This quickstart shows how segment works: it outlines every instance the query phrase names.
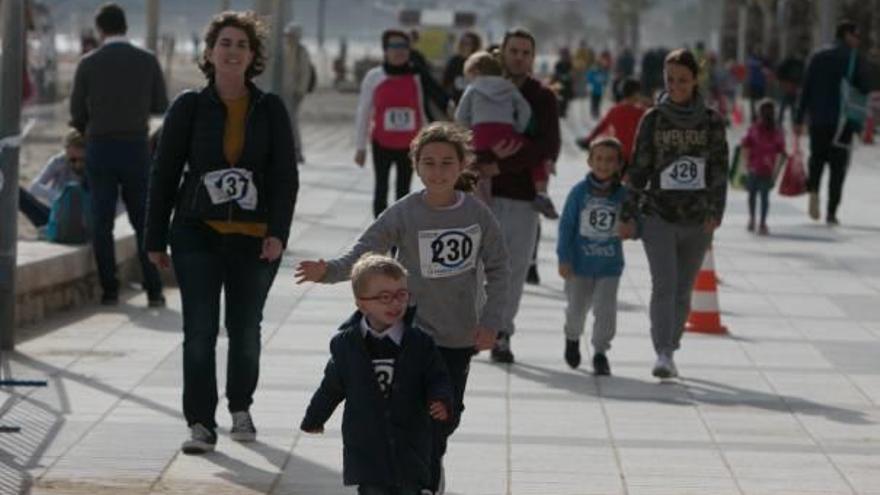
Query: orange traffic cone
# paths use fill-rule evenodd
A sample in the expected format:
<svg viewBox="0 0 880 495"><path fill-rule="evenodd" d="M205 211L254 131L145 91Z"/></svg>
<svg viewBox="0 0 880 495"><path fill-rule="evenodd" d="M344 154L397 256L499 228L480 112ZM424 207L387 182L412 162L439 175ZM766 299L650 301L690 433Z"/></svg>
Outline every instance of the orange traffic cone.
<svg viewBox="0 0 880 495"><path fill-rule="evenodd" d="M693 288L691 310L685 327L686 331L692 332L714 334L727 334L727 328L721 324L717 291L717 279L715 274L713 253L711 247L706 252L704 259Z"/></svg>
<svg viewBox="0 0 880 495"><path fill-rule="evenodd" d="M874 131L875 133L874 124L874 120L872 116L869 116L865 122L865 129L863 135L863 144L874 144Z"/></svg>

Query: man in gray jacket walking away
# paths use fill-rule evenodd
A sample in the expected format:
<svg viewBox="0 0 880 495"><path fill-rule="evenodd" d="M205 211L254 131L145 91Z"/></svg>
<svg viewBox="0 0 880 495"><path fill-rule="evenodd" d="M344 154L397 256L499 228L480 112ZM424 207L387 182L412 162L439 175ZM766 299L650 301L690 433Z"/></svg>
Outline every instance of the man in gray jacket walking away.
<svg viewBox="0 0 880 495"><path fill-rule="evenodd" d="M124 11L117 4L107 3L97 11L95 21L102 46L83 57L76 69L70 103L71 125L87 136L86 173L92 197L93 229L93 247L103 294L100 302L105 305L118 304L119 283L116 274L115 246L113 236L117 200L120 190L132 225L136 231L138 254L143 273L143 287L147 291L149 307L163 307L165 302L158 270L149 262L142 246L148 171L148 122L150 115L164 113L168 102L162 71L154 55L131 44L125 36L127 25Z"/></svg>

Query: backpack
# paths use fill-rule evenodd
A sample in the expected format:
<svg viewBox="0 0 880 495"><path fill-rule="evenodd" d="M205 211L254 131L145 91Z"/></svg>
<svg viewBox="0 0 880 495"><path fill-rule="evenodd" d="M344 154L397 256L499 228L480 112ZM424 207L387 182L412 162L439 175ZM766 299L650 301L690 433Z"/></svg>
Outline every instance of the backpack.
<svg viewBox="0 0 880 495"><path fill-rule="evenodd" d="M50 212L49 220L46 229L46 239L51 242L65 244L80 244L88 242L91 237L90 195L80 182L69 182L63 189L59 197L53 202Z"/></svg>

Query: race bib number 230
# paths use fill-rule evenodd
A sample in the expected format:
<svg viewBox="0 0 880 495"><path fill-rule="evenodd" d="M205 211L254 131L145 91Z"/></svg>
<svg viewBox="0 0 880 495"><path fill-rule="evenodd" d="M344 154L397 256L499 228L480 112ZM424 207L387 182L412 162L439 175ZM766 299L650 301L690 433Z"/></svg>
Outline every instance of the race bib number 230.
<svg viewBox="0 0 880 495"><path fill-rule="evenodd" d="M419 231L418 235L421 273L424 278L440 278L454 276L468 271L474 268L480 248L481 236L481 227L477 223L468 227L460 229L443 229Z"/></svg>

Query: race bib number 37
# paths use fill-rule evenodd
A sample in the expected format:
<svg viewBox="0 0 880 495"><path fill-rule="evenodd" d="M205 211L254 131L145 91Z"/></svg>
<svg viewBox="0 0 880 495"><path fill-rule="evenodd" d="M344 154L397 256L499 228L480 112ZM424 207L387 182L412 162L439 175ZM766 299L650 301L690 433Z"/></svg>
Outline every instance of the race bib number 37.
<svg viewBox="0 0 880 495"><path fill-rule="evenodd" d="M454 276L468 271L474 268L480 248L481 236L481 227L477 224L461 229L444 229L419 231L418 235L421 273L424 278L440 278Z"/></svg>
<svg viewBox="0 0 880 495"><path fill-rule="evenodd" d="M662 172L660 178L660 188L664 190L700 190L705 189L706 185L705 175L706 167L706 161L704 157L685 156L681 156L665 168Z"/></svg>
<svg viewBox="0 0 880 495"><path fill-rule="evenodd" d="M255 210L257 206L257 200L258 196L251 170L239 168L229 168L214 171L204 175L204 184L214 205L236 201L243 210Z"/></svg>
<svg viewBox="0 0 880 495"><path fill-rule="evenodd" d="M412 108L400 107L392 107L386 109L384 115L384 127L386 131L407 132L416 130L416 113Z"/></svg>

